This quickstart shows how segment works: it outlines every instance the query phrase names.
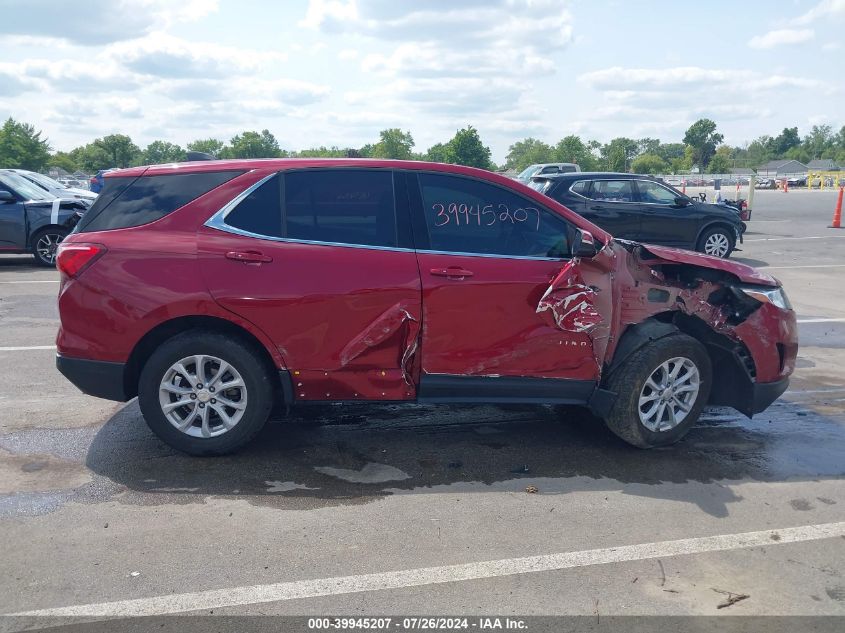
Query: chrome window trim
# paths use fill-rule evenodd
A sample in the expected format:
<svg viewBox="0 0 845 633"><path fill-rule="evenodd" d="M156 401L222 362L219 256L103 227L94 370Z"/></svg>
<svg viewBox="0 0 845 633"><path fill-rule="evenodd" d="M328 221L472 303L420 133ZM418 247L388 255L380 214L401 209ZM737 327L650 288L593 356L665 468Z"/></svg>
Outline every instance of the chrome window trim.
<svg viewBox="0 0 845 633"><path fill-rule="evenodd" d="M582 179L573 181L567 189L568 192L584 200L593 200L577 192L572 190L575 185L582 182L588 183L588 187L594 181L590 179Z"/></svg>
<svg viewBox="0 0 845 633"><path fill-rule="evenodd" d="M479 253L472 253L424 249L418 249L320 241L288 238L258 234L225 224L225 218L241 202L252 193L275 176L283 172L273 172L258 181L239 194L211 216L204 224L206 227L233 234L268 241L309 245L340 247L382 251L473 257L541 261L568 261L572 257L558 258ZM554 214L567 223L567 218Z"/></svg>

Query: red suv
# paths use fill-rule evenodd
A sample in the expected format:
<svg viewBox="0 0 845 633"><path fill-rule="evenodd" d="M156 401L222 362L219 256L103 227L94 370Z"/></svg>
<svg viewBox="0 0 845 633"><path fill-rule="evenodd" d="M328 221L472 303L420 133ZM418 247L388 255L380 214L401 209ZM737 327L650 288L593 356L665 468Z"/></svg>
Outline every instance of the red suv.
<svg viewBox="0 0 845 633"><path fill-rule="evenodd" d="M527 403L585 405L604 420L613 432L636 447L651 447L675 442L695 423L706 403L730 406L750 416L763 410L786 390L797 352L796 318L779 282L744 265L686 251L619 240L551 199L508 178L478 169L430 163L352 159L274 160L204 162L133 168L106 174L103 192L59 250L61 326L57 338L59 370L85 393L122 402L137 396L148 425L169 445L192 454L222 454L242 446L259 432L274 407L327 402Z"/></svg>

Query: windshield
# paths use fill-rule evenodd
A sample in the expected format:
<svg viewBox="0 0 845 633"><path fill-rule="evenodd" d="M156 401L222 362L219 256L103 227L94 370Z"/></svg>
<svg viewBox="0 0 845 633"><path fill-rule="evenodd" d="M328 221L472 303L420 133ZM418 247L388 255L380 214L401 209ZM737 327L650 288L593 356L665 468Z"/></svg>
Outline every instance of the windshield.
<svg viewBox="0 0 845 633"><path fill-rule="evenodd" d="M36 183L36 184L49 190L52 189L65 189L67 186L45 175L34 172L27 172L24 174L18 174L29 180Z"/></svg>
<svg viewBox="0 0 845 633"><path fill-rule="evenodd" d="M17 174L10 172L4 172L0 175L0 179L5 185L14 190L21 196L30 200L50 200L56 197Z"/></svg>
<svg viewBox="0 0 845 633"><path fill-rule="evenodd" d="M519 174L517 178L521 180L527 180L535 173L539 170L541 166L536 164L528 167Z"/></svg>

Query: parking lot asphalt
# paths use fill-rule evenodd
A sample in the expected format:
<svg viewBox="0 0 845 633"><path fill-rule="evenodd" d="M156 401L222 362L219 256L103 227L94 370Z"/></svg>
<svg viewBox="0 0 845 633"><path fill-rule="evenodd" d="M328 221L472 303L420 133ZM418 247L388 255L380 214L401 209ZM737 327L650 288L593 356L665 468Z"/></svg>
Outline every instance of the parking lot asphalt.
<svg viewBox="0 0 845 633"><path fill-rule="evenodd" d="M798 313L801 343L798 366L789 391L767 411L750 420L729 409L710 409L680 445L643 452L621 443L587 416L542 407L314 406L269 424L254 443L233 457L193 459L169 449L149 432L134 401L124 405L85 397L59 375L54 366L57 272L35 268L26 256L0 256L0 541L3 545L0 614L107 615L185 612L304 614L715 614L727 591L750 596L726 610L734 614L845 614L845 230L829 230L836 192L758 191L746 241L734 257L780 277Z"/></svg>

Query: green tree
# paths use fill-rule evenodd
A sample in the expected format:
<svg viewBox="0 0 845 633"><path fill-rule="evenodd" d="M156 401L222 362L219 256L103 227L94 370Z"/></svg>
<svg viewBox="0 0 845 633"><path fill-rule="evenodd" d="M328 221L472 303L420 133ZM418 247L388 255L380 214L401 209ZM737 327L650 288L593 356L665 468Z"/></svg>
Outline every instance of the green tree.
<svg viewBox="0 0 845 633"><path fill-rule="evenodd" d="M336 146L329 148L322 146L318 148L312 148L296 152L294 156L301 158L338 158L353 157L355 156L350 156L350 152L354 152L358 150L346 149L341 149Z"/></svg>
<svg viewBox="0 0 845 633"><path fill-rule="evenodd" d="M30 124L17 122L13 118L9 117L0 129L0 168L17 168L35 171L42 171L46 166L50 158L50 149L49 142L41 137L42 132L37 130Z"/></svg>
<svg viewBox="0 0 845 633"><path fill-rule="evenodd" d="M94 173L98 170L116 166L112 162L108 153L96 143L92 142L84 146L78 147L74 149L69 153L71 157L80 169L88 173Z"/></svg>
<svg viewBox="0 0 845 633"><path fill-rule="evenodd" d="M184 161L186 157L186 151L177 145L166 141L157 140L150 143L143 152L141 160L142 164L150 165Z"/></svg>
<svg viewBox="0 0 845 633"><path fill-rule="evenodd" d="M537 139L529 137L515 143L510 146L506 159L505 166L509 169L513 169L520 172L532 164L554 162L555 158L553 148L549 145Z"/></svg>
<svg viewBox="0 0 845 633"><path fill-rule="evenodd" d="M731 160L723 153L718 153L713 156L708 165L708 172L715 174L724 174L729 173L731 166Z"/></svg>
<svg viewBox="0 0 845 633"><path fill-rule="evenodd" d="M627 137L617 137L601 147L600 152L605 169L609 171L626 172L628 168L629 161L637 154L637 142Z"/></svg>
<svg viewBox="0 0 845 633"><path fill-rule="evenodd" d="M54 167L62 169L68 173L72 173L76 171L78 167L76 162L70 153L58 151L50 157L48 163L48 167Z"/></svg>
<svg viewBox="0 0 845 633"><path fill-rule="evenodd" d="M632 173L645 174L665 174L669 169L669 164L659 156L655 154L641 154L632 161L631 166Z"/></svg>
<svg viewBox="0 0 845 633"><path fill-rule="evenodd" d="M658 145L655 154L659 156L665 161L670 162L676 159L682 159L685 154L685 145L682 143L662 143Z"/></svg>
<svg viewBox="0 0 845 633"><path fill-rule="evenodd" d="M834 138L832 126L828 125L813 125L809 134L805 136L801 147L810 158L826 158L830 152L831 154L834 147Z"/></svg>
<svg viewBox="0 0 845 633"><path fill-rule="evenodd" d="M233 137L227 147L223 148L220 154L220 158L276 158L285 155L280 148L277 140L269 130L265 129L259 133L254 131L246 131Z"/></svg>
<svg viewBox="0 0 845 633"><path fill-rule="evenodd" d="M462 165L487 169L492 169L491 152L489 148L483 144L477 130L470 125L465 128L458 130L455 135L446 145L447 162Z"/></svg>
<svg viewBox="0 0 845 633"><path fill-rule="evenodd" d="M578 135L568 135L559 141L555 146L553 156L554 162L571 162L579 165L582 171L592 171L598 169L598 162L592 151L593 140L585 144Z"/></svg>
<svg viewBox="0 0 845 633"><path fill-rule="evenodd" d="M207 139L198 139L188 143L186 147L188 151L201 152L210 154L216 157L220 157L225 147L225 142L212 138Z"/></svg>
<svg viewBox="0 0 845 633"><path fill-rule="evenodd" d="M768 148L773 156L783 156L791 149L800 145L801 141L799 136L797 127L791 128L784 128L782 132L777 137L770 139L770 145Z"/></svg>
<svg viewBox="0 0 845 633"><path fill-rule="evenodd" d="M431 162L445 163L448 162L448 157L446 145L442 143L437 143L428 148L422 159Z"/></svg>
<svg viewBox="0 0 845 633"><path fill-rule="evenodd" d="M646 154L659 155L659 148L661 144L659 139L645 137L647 138L637 139L637 151L639 155Z"/></svg>
<svg viewBox="0 0 845 633"><path fill-rule="evenodd" d="M129 136L121 134L113 134L95 140L91 145L100 150L99 152L91 151L91 155L95 155L99 158L105 157L108 164L98 167L98 169L109 167L114 167L125 168L135 163L140 156L141 150L134 144Z"/></svg>
<svg viewBox="0 0 845 633"><path fill-rule="evenodd" d="M692 156L694 164L703 172L712 156L715 154L716 148L725 139L721 133L716 132L717 124L709 119L700 119L690 126L686 132L683 141L687 145L691 147L693 152Z"/></svg>
<svg viewBox="0 0 845 633"><path fill-rule="evenodd" d="M396 159L407 160L411 158L414 145L414 141L410 132L404 132L398 128L391 128L380 131L380 141L373 147L371 155L375 158Z"/></svg>

